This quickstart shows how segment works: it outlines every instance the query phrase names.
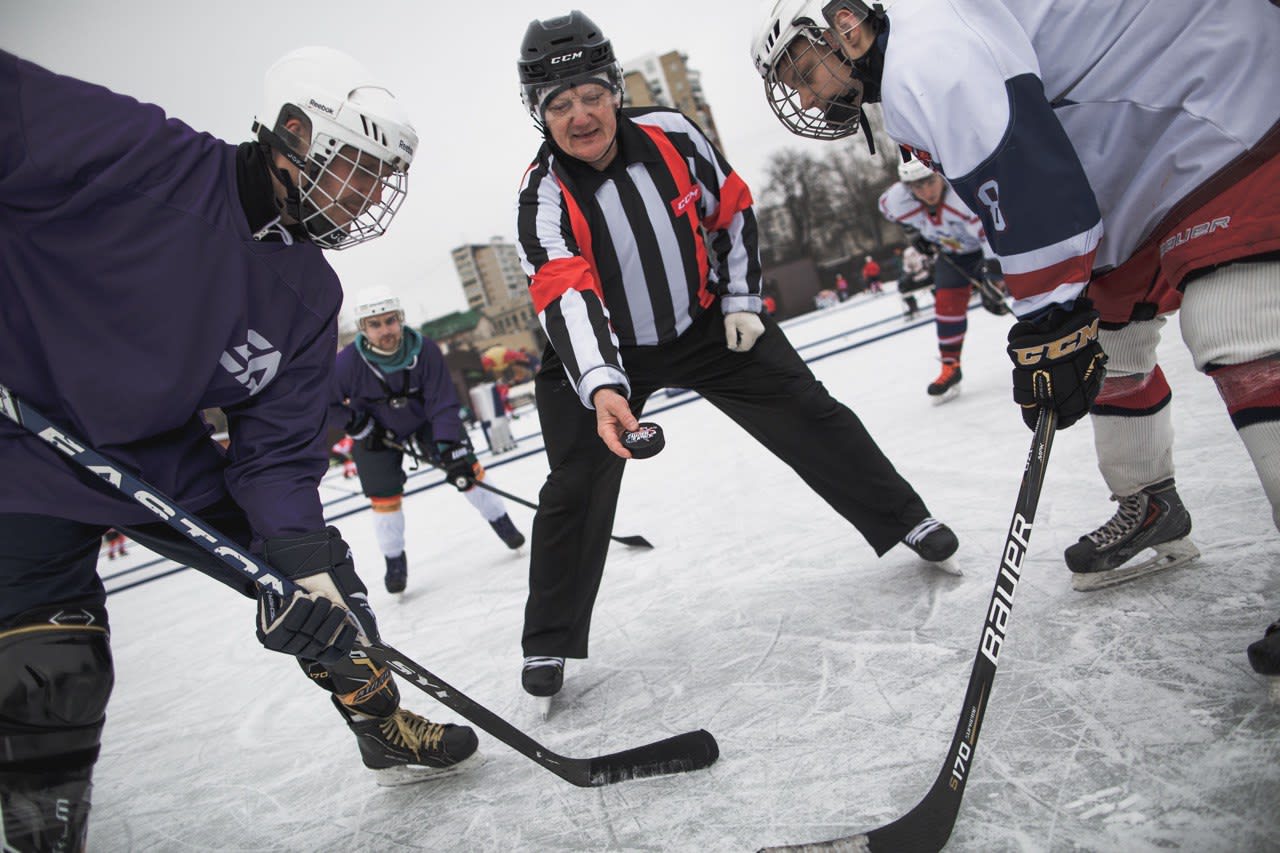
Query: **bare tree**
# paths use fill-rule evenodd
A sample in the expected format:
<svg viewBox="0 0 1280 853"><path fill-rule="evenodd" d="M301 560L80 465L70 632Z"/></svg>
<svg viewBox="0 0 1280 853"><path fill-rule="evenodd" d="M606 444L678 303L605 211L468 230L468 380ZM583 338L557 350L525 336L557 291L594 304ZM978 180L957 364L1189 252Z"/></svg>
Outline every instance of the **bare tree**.
<svg viewBox="0 0 1280 853"><path fill-rule="evenodd" d="M772 227L767 230L773 262L803 256L821 256L828 248L830 241L830 222L835 215L838 198L830 178L828 165L808 154L792 149L784 149L771 158L767 171L767 183L762 193L763 207L771 213Z"/></svg>
<svg viewBox="0 0 1280 853"><path fill-rule="evenodd" d="M877 153L871 155L861 134L842 144L830 146L824 158L789 149L776 153L768 163L767 182L761 194L762 246L765 263L775 263L804 256L827 260L876 249L898 237L878 211L878 196L897 179L898 148L881 133L876 134Z"/></svg>

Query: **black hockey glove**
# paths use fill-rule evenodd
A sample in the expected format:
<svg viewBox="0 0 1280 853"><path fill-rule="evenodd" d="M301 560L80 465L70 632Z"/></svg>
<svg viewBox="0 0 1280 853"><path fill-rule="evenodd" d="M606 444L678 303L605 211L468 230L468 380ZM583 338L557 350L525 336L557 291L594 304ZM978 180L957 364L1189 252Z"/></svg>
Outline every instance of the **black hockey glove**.
<svg viewBox="0 0 1280 853"><path fill-rule="evenodd" d="M356 441L362 442L364 450L371 452L379 452L389 450L385 440L390 439L394 440L394 434L379 424L373 417L371 413L354 414L344 428L344 432Z"/></svg>
<svg viewBox="0 0 1280 853"><path fill-rule="evenodd" d="M919 230L913 227L907 227L903 226L911 246L927 257L931 257L936 254L937 249L936 245L925 238Z"/></svg>
<svg viewBox="0 0 1280 853"><path fill-rule="evenodd" d="M1040 320L1016 322L1008 334L1008 353L1015 366L1013 372L1013 398L1022 408L1023 421L1032 429L1036 427L1039 406L1048 406L1057 412L1059 429L1073 424L1088 412L1101 387L1105 374L1106 357L1097 341L1099 317L1090 300L1080 296L1072 307L1056 306Z"/></svg>
<svg viewBox="0 0 1280 853"><path fill-rule="evenodd" d="M355 643L379 642L375 619L367 600L367 590L355 572L350 549L334 527L299 536L270 538L263 545L263 558L271 566L304 589L305 593L287 597L260 588L257 633L260 641L269 649L332 665L345 658Z"/></svg>
<svg viewBox="0 0 1280 853"><path fill-rule="evenodd" d="M477 479L482 476L483 471L470 447L466 443L439 441L436 445L441 467L445 469L448 481L460 491L466 491L473 487Z"/></svg>

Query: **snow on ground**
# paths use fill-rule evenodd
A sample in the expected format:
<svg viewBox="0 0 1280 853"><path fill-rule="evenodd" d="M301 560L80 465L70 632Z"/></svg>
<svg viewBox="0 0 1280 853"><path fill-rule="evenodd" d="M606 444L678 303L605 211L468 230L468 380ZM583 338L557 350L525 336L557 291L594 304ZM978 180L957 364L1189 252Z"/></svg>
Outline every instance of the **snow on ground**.
<svg viewBox="0 0 1280 853"><path fill-rule="evenodd" d="M937 574L900 546L879 560L861 538L788 470L705 402L686 394L649 403L668 440L662 455L628 465L615 533L647 536L652 552L613 547L595 615L590 659L568 662L566 687L550 719L542 722L517 681L528 556L507 551L465 501L431 474L414 474L405 504L411 586L401 601L385 594L371 522L350 482L327 480L323 495L354 549L388 642L555 751L574 756L601 755L700 727L715 733L722 755L708 771L578 790L482 732L483 766L467 774L399 789L374 787L338 715L288 658L262 651L252 634L252 605L190 570L120 591L109 598L118 675L97 772L90 846L97 851L754 850L764 845L826 839L886 823L912 807L938 774L957 720L1030 438L1010 400L1005 319L971 311L962 396L933 408L923 391L938 369L932 326L903 324L897 299L862 297L789 323L788 334L804 353L823 382L862 417L892 459L960 538L963 579ZM1160 356L1175 391L1178 480L1203 557L1192 567L1091 594L1073 592L1061 551L1115 510L1096 470L1089 423L1059 433L968 789L949 849L979 851L1280 851L1280 713L1242 652L1280 612L1280 543L1252 468L1209 379L1194 372L1175 326L1168 328ZM546 471L534 415L515 421L520 450L487 461L494 485L533 500ZM167 569L162 565L120 576L150 556L133 548L127 562L102 563L111 589ZM435 720L461 721L428 696L404 687L405 704ZM528 533L532 512L511 504L511 517ZM841 347L900 330L859 348Z"/></svg>

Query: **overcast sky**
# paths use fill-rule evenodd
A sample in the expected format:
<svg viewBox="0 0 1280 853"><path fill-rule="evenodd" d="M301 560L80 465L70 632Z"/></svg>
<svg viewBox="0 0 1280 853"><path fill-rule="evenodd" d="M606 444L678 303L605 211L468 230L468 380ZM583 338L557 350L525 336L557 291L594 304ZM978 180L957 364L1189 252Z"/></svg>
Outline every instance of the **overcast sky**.
<svg viewBox="0 0 1280 853"><path fill-rule="evenodd" d="M57 72L78 76L164 107L170 115L234 143L247 138L260 102L262 75L275 58L296 47L319 43L345 50L369 66L406 105L422 141L411 171L409 196L386 237L329 256L350 295L371 284L387 284L401 295L414 323L467 307L449 253L458 244L487 242L494 235L513 240L514 192L541 139L520 103L515 61L527 23L581 8L611 39L622 62L652 52L683 51L700 75L729 161L752 188L763 188L763 167L770 154L783 147L824 146L789 134L770 113L749 50L761 0L662 0L549 3L509 0L468 3L395 0L361 4L316 0L294 3L167 0L0 0L0 46Z"/></svg>

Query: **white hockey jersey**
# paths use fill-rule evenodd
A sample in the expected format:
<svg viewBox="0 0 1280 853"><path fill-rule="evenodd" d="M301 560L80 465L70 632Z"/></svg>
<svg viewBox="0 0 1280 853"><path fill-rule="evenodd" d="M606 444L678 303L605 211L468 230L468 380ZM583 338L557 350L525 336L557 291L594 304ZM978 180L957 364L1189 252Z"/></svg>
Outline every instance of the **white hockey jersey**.
<svg viewBox="0 0 1280 853"><path fill-rule="evenodd" d="M983 220L991 246L998 255L1020 316L1076 296L1092 276L1125 262L1179 201L1254 146L1280 121L1280 7L1267 0L898 0L890 7L881 96L885 132L948 178L955 190Z"/></svg>
<svg viewBox="0 0 1280 853"><path fill-rule="evenodd" d="M980 218L965 205L948 185L933 212L914 196L905 184L898 182L889 187L879 198L879 209L887 220L918 230L923 238L938 246L940 250L952 255L969 254L980 251L988 258L995 257L985 237L985 230Z"/></svg>

